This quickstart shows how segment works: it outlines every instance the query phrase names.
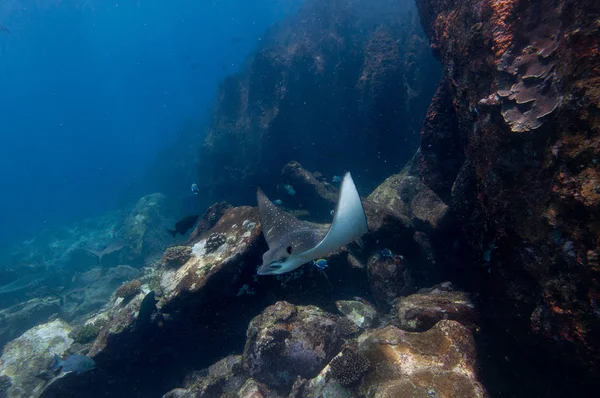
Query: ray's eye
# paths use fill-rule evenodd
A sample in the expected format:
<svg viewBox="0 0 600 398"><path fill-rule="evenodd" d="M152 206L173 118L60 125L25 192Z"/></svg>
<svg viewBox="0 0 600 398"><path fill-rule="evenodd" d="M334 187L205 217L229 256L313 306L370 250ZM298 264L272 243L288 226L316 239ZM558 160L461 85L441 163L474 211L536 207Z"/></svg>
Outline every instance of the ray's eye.
<svg viewBox="0 0 600 398"><path fill-rule="evenodd" d="M286 249L286 250L288 254L292 254L292 246L288 246Z"/></svg>

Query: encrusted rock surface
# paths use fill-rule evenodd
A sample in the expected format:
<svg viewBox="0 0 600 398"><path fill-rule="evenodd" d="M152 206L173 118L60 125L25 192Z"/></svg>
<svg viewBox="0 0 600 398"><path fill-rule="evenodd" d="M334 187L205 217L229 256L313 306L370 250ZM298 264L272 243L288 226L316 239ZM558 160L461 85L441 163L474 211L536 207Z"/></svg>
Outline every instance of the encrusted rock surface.
<svg viewBox="0 0 600 398"><path fill-rule="evenodd" d="M237 394L244 385L248 379L243 370L241 355L232 355L217 362L204 371L196 372L188 376L185 384L185 388L178 388L164 395L164 398L175 398L179 397L196 398L227 397L225 396L237 397Z"/></svg>
<svg viewBox="0 0 600 398"><path fill-rule="evenodd" d="M394 300L401 294L407 294L412 288L410 273L402 256L398 255L392 255L392 257L386 257L376 253L369 258L367 269L369 284L370 289L378 305L385 309L389 308Z"/></svg>
<svg viewBox="0 0 600 398"><path fill-rule="evenodd" d="M9 377L11 386L7 389L8 397L13 398L35 398L44 392L44 388L51 382L54 376L50 369L54 361L54 354L61 355L67 352L74 341L68 336L72 329L69 325L59 320L36 326L6 345L0 359L0 377Z"/></svg>
<svg viewBox="0 0 600 398"><path fill-rule="evenodd" d="M433 51L444 65L444 78L429 112L422 133L420 169L424 182L442 198L452 197L452 210L461 215L461 225L474 257L470 279L501 324L496 326L518 337L540 345L543 351L556 354L554 363L578 362L583 372L589 370L595 375L600 368L599 267L597 251L600 244L600 112L599 25L600 11L597 2L568 0L531 2L523 0L464 1L418 0L417 5Z"/></svg>
<svg viewBox="0 0 600 398"><path fill-rule="evenodd" d="M387 398L442 397L482 398L487 396L486 390L478 380L476 372L476 360L474 340L469 330L457 322L444 320L439 322L429 331L421 333L412 333L390 326L380 329L371 329L359 336L353 344L345 349L316 377L296 387L300 394L295 397L308 397L313 398L329 396L342 397L351 397L362 396ZM349 352L352 359L347 367L341 367L341 373L333 371L332 366Z"/></svg>
<svg viewBox="0 0 600 398"><path fill-rule="evenodd" d="M161 263L167 267L172 267L177 268L187 262L191 256L192 252L192 248L187 246L174 246L166 249L161 259Z"/></svg>
<svg viewBox="0 0 600 398"><path fill-rule="evenodd" d="M191 258L182 266L176 270L172 269L165 270L160 282L165 301L165 306L169 306L172 300L184 298L189 295L204 294L212 289L204 287L212 281L219 285L222 279L228 276L232 279L240 272L240 263L251 260L247 256L255 254L252 249L258 244L261 232L257 209L249 207L240 207L227 210L216 225L193 245ZM224 236L224 242L216 247L210 245L211 236ZM256 258L252 258L252 263L257 262ZM227 292L220 291L219 295Z"/></svg>
<svg viewBox="0 0 600 398"><path fill-rule="evenodd" d="M313 306L295 306L283 300L269 307L260 315L253 319L248 328L247 337L243 358L244 367L249 375L275 389L285 390L290 388L298 376L305 378L311 378L317 375L320 371L338 351L342 342L340 329L335 321L320 309Z"/></svg>
<svg viewBox="0 0 600 398"><path fill-rule="evenodd" d="M449 208L432 190L422 183L418 176L410 175L406 169L404 172L389 177L368 196L368 200L378 204L383 205L401 214L408 216L415 227L424 230L440 229L448 219L448 214Z"/></svg>
<svg viewBox="0 0 600 398"><path fill-rule="evenodd" d="M35 325L45 321L53 314L58 312L61 307L60 299L54 297L50 298L37 298L20 303L8 308L0 310L0 349L9 341L18 336Z"/></svg>
<svg viewBox="0 0 600 398"><path fill-rule="evenodd" d="M196 243L198 238L207 231L211 229L220 219L226 211L233 207L226 202L222 201L213 204L208 208L198 222L195 229L191 233L186 242L186 244L192 244Z"/></svg>
<svg viewBox="0 0 600 398"><path fill-rule="evenodd" d="M397 299L395 306L395 310L399 323L399 327L404 330L414 332L422 332L428 330L441 320L454 320L473 330L476 324L477 316L474 304L471 301L466 293L454 290L449 282L427 289L421 289L418 293Z"/></svg>

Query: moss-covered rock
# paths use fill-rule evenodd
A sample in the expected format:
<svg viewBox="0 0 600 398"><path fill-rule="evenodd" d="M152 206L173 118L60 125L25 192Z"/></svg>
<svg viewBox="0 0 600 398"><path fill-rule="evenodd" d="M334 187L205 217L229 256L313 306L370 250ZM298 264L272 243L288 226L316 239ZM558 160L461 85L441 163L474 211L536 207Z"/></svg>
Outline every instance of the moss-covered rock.
<svg viewBox="0 0 600 398"><path fill-rule="evenodd" d="M91 342L96 339L100 332L102 328L106 325L108 321L104 317L91 322L86 323L77 327L71 332L69 336L77 343L82 344L86 344Z"/></svg>

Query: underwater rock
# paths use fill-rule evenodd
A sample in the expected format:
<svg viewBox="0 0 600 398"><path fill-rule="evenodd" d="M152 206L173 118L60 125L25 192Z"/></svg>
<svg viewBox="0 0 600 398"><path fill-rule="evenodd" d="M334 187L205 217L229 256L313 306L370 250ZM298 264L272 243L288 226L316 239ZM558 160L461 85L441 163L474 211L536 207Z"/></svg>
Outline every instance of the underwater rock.
<svg viewBox="0 0 600 398"><path fill-rule="evenodd" d="M98 335L103 327L107 325L107 320L104 318L100 318L100 319L77 326L70 334L69 336L73 339L75 343L82 344L87 344L95 340Z"/></svg>
<svg viewBox="0 0 600 398"><path fill-rule="evenodd" d="M305 383L302 396L309 398L331 396L347 398L359 396L405 398L424 397L443 397L484 398L488 396L476 375L476 356L474 340L469 330L457 322L444 320L438 323L429 331L421 333L409 333L392 326L388 326L382 329L371 329L360 335L352 345L348 346L325 367L318 376ZM345 355L347 360L343 361Z"/></svg>
<svg viewBox="0 0 600 398"><path fill-rule="evenodd" d="M190 245L196 243L198 238L207 231L211 229L221 218L226 211L233 207L226 202L222 201L213 204L208 208L204 214L197 223L196 228L192 232L186 242L186 245Z"/></svg>
<svg viewBox="0 0 600 398"><path fill-rule="evenodd" d="M192 248L188 246L174 246L166 249L161 259L161 262L164 266L177 268L184 264L188 261L191 256L192 252Z"/></svg>
<svg viewBox="0 0 600 398"><path fill-rule="evenodd" d="M118 358L126 353L121 347L131 344L137 343L143 338L145 330L149 328L153 320L152 317L156 310L156 301L154 292L148 292L145 287L141 287L136 294L125 301L119 298L115 302L113 307L109 309L107 314L108 320L107 324L103 326L98 336L92 345L88 354L89 357L94 357L100 355L106 356L114 355L114 359ZM111 342L115 344L108 344Z"/></svg>
<svg viewBox="0 0 600 398"><path fill-rule="evenodd" d="M173 242L173 237L166 231L173 225L171 210L168 206L168 200L163 194L155 193L141 198L125 220L122 228L119 234L125 243L120 259L124 264L139 265L150 264L152 260L159 258L167 247Z"/></svg>
<svg viewBox="0 0 600 398"><path fill-rule="evenodd" d="M390 176L369 195L368 200L378 204L387 206L398 213L408 216L415 227L426 231L431 230L440 229L444 227L448 220L448 207L434 192L421 182L419 178L405 173L400 173L395 175Z"/></svg>
<svg viewBox="0 0 600 398"><path fill-rule="evenodd" d="M307 209L313 217L319 217L325 219L330 223L331 217L330 211L335 208L338 197L338 188L325 181L321 181L315 177L312 173L304 169L300 163L293 161L286 164L283 169L281 175L281 183L293 186L296 192L295 196L283 195L285 203L301 204L303 209Z"/></svg>
<svg viewBox="0 0 600 398"><path fill-rule="evenodd" d="M452 202L466 204L457 213L462 214L461 226L469 242L469 250L478 260L469 265L473 289L480 293L482 314L491 313L497 328L511 334L515 340L527 340L554 364L579 376L589 372L595 380L600 366L600 340L598 330L598 268L587 257L587 252L596 250L600 241L600 225L597 221L600 214L600 135L599 54L598 22L600 15L597 2L568 0L531 2L521 0L501 1L463 1L417 0L422 22L436 55L444 65L443 106L431 106L423 132L421 172L425 183L444 199L456 185L463 185L462 200ZM462 173L461 159L467 158L469 171ZM445 140L436 142L439 132Z"/></svg>
<svg viewBox="0 0 600 398"><path fill-rule="evenodd" d="M20 335L27 330L41 323L45 323L51 315L59 312L61 308L61 299L54 297L48 297L44 298L36 298L20 303L8 308L0 310L0 350L9 341Z"/></svg>
<svg viewBox="0 0 600 398"><path fill-rule="evenodd" d="M169 307L178 305L172 301L183 300L190 295L198 295L197 299L215 289L222 295L227 293L227 289L231 290L230 294L235 295L240 288L233 285L234 276L240 272L240 263L246 263L255 267L255 263L260 257L260 252L256 250L261 236L260 224L257 209L249 207L239 207L229 209L212 229L204 234L192 248L192 256L186 263L178 269L166 269L163 274L160 283L165 299L165 311L169 313ZM209 253L209 242L211 234L217 234L226 240ZM252 268L253 274L256 268ZM218 288L214 283L219 284ZM229 282L224 282L228 278Z"/></svg>
<svg viewBox="0 0 600 398"><path fill-rule="evenodd" d="M194 398L194 396L192 392L186 389L178 388L173 390L172 390L162 396L162 398Z"/></svg>
<svg viewBox="0 0 600 398"><path fill-rule="evenodd" d="M244 368L250 376L272 388L282 391L289 390L298 376L305 378L311 378L317 375L320 371L338 351L342 342L340 329L336 322L319 308L312 306L295 306L283 300L266 308L263 313L253 319L248 328L246 344L244 349L243 360Z"/></svg>
<svg viewBox="0 0 600 398"><path fill-rule="evenodd" d="M423 332L429 329L442 320L451 320L459 322L464 326L472 330L476 327L477 315L474 304L471 301L466 293L454 290L451 284L447 282L429 289L421 289L418 293L399 298L396 302L395 307L396 314L399 322L398 326L404 330L412 332Z"/></svg>
<svg viewBox="0 0 600 398"><path fill-rule="evenodd" d="M140 276L140 270L135 268L123 265L110 268L94 268L82 274L76 275L72 286L68 290L60 292L64 301L60 316L68 321L80 321L96 311L100 310L109 302L115 291L124 283Z"/></svg>
<svg viewBox="0 0 600 398"><path fill-rule="evenodd" d="M53 377L49 371L54 361L54 354L61 355L65 354L73 344L73 340L68 336L72 329L69 325L59 320L37 326L29 330L19 337L6 345L0 359L0 377L9 377L11 385L8 389L8 396L12 398L34 398L40 396ZM50 376L41 378L42 374Z"/></svg>
<svg viewBox="0 0 600 398"><path fill-rule="evenodd" d="M239 398L263 398L276 397L264 384L258 382L250 377L242 387L239 392L237 396Z"/></svg>
<svg viewBox="0 0 600 398"><path fill-rule="evenodd" d="M279 23L262 38L260 45L239 73L226 78L219 89L213 119L205 141L199 169L206 178L203 182L215 198L225 198L233 203L249 203L256 196L253 187L278 180L280 167L295 158L310 170L318 170L330 180L335 175L340 175L351 166L353 174L361 170L356 184L368 191L379 181L400 168L412 155L412 150L417 144L420 124L441 72L430 53L413 3L399 5L389 0L373 7L369 0L323 2L319 0L304 1L296 15ZM402 126L403 134L396 134L398 126Z"/></svg>
<svg viewBox="0 0 600 398"><path fill-rule="evenodd" d="M188 379L185 383L185 391L190 395L186 395L181 391L182 396L187 396L191 398L205 398L229 396L234 397L238 396L236 394L246 382L248 378L245 374L242 364L242 357L239 355L232 355L221 360L210 366L207 370L199 372ZM174 397L179 395L167 395L164 396L170 396Z"/></svg>
<svg viewBox="0 0 600 398"><path fill-rule="evenodd" d="M348 300L340 300L335 303L338 310L348 319L358 327L362 329L374 327L375 322L377 321L378 315L376 309L366 301Z"/></svg>
<svg viewBox="0 0 600 398"><path fill-rule="evenodd" d="M386 310L390 308L394 300L401 295L407 293L412 289L410 272L403 257L399 255L392 255L392 257L386 257L378 253L371 256L368 261L367 270L370 291L377 303L382 309Z"/></svg>

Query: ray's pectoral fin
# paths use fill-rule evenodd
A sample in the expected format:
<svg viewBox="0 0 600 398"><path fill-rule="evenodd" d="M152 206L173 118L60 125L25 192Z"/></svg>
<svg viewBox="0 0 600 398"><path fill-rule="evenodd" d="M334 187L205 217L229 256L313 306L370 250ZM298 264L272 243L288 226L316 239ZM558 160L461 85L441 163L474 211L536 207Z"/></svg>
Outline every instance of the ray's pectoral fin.
<svg viewBox="0 0 600 398"><path fill-rule="evenodd" d="M366 217L363 206L355 185L349 172L344 176L332 223L330 228L326 235L320 243L312 249L303 253L303 257L314 259L320 257L324 257L346 245L353 241L358 240L368 231L368 226Z"/></svg>
<svg viewBox="0 0 600 398"><path fill-rule="evenodd" d="M298 220L290 214L281 210L268 199L260 187L257 191L257 198L260 218L264 236L270 249L263 256L263 263L257 272L262 275L279 274L289 272L310 261L328 255L353 241L357 240L368 231L367 221L361 201L350 173L346 173L343 180L332 223L329 229L325 226Z"/></svg>

